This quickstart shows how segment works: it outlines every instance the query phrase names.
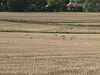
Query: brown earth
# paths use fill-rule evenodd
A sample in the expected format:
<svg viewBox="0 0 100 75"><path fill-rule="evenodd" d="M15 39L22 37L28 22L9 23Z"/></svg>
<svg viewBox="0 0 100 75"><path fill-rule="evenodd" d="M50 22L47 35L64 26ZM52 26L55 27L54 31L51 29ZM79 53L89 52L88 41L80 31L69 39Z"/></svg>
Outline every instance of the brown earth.
<svg viewBox="0 0 100 75"><path fill-rule="evenodd" d="M100 71L100 35L94 34L90 35L92 34L77 34L68 34L48 34L30 33L2 33L1 31L0 36L0 75L99 75Z"/></svg>
<svg viewBox="0 0 100 75"><path fill-rule="evenodd" d="M46 24L48 25L44 24L32 24L20 23L6 22L0 21L0 30L23 30L34 31L38 31L51 32L100 32L100 27L99 23L98 26L93 25L94 27L83 25L85 26L78 25L76 24L75 26L75 22L73 26L73 24L61 25L62 24L57 25L53 24L54 25L48 24L50 25Z"/></svg>
<svg viewBox="0 0 100 75"><path fill-rule="evenodd" d="M64 12L60 13L61 12L57 13L13 13L5 12L1 12L0 15L0 30L25 30L38 31L53 32L100 32L100 13L68 13ZM34 21L31 23L21 23L19 22L23 20L26 21ZM20 21L18 22L9 22L5 20L9 20ZM51 24L50 24L46 22L51 22ZM36 21L35 23L33 22ZM43 22L45 23L40 23ZM52 23L55 22L57 23Z"/></svg>
<svg viewBox="0 0 100 75"><path fill-rule="evenodd" d="M94 23L100 23L100 13L74 13L76 12L72 13L68 12L63 12L49 13L36 13L38 12L34 13L35 12L31 13L17 13L5 12L1 12L0 15L0 19L5 19L20 20L25 20L40 21L49 21L53 22L51 21L56 22L83 22L87 23L85 22Z"/></svg>
<svg viewBox="0 0 100 75"><path fill-rule="evenodd" d="M17 33L0 32L0 75L99 75L100 73L100 35L98 34L53 34L47 33L49 34L39 33ZM55 32L68 32L66 31L73 32L100 32L100 13L68 13L64 12L60 13L17 13L1 12L0 15L0 30L23 30L36 31ZM27 21L36 21L38 22L26 23L21 23L20 21L22 20L29 22ZM8 20L12 20L17 21L19 20L19 22L9 22ZM50 24L45 22L56 22L57 23L52 23ZM39 22L43 22L45 23L37 23Z"/></svg>

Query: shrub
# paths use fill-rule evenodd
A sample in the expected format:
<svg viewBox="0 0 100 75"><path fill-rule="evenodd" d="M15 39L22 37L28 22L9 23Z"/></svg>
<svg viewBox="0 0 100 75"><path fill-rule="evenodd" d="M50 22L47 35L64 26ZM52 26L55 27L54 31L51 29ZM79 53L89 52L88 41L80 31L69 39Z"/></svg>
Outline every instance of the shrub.
<svg viewBox="0 0 100 75"><path fill-rule="evenodd" d="M31 11L37 11L37 8L35 4L32 4L30 5L28 10Z"/></svg>

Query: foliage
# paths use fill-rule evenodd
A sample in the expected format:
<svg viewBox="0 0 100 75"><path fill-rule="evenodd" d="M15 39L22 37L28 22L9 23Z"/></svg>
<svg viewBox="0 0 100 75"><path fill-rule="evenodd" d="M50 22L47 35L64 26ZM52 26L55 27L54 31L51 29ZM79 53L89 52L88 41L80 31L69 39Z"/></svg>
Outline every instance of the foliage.
<svg viewBox="0 0 100 75"><path fill-rule="evenodd" d="M99 13L100 9L100 0L0 0L0 11L11 11L16 12L29 11L33 11L37 12L40 11L38 12L42 11L40 12L48 11L52 12L51 11L55 12L60 11L69 11L67 10L72 11L83 11L83 7L84 9L84 11L91 12L97 12L98 11ZM78 6L73 6L73 5L69 7L67 6L69 2L73 3L82 4Z"/></svg>
<svg viewBox="0 0 100 75"><path fill-rule="evenodd" d="M27 10L28 2L28 0L8 0L9 6L9 10L12 11L23 11Z"/></svg>
<svg viewBox="0 0 100 75"><path fill-rule="evenodd" d="M85 3L85 7L86 11L93 12L100 11L100 0L86 0Z"/></svg>
<svg viewBox="0 0 100 75"><path fill-rule="evenodd" d="M61 0L48 0L48 4L49 6L48 10L51 10L51 12L53 8L53 11L62 11L62 9L63 1Z"/></svg>

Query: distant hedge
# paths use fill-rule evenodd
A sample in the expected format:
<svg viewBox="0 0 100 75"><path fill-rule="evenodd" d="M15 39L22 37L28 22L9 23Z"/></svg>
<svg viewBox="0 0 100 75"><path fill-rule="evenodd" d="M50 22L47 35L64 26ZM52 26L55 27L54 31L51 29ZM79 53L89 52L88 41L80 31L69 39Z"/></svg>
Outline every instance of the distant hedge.
<svg viewBox="0 0 100 75"><path fill-rule="evenodd" d="M100 10L100 0L0 0L0 11L4 11L17 12L55 12L66 11L75 12L73 11L78 12L84 12L82 11L86 12L84 11L89 12L99 12Z"/></svg>

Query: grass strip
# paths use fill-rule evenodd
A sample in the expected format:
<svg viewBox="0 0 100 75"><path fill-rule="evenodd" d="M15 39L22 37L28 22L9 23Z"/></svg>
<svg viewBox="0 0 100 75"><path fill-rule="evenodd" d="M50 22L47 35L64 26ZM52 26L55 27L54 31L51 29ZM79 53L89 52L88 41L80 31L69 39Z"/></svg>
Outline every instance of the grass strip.
<svg viewBox="0 0 100 75"><path fill-rule="evenodd" d="M80 24L74 25L76 24L69 24L66 26L70 26L81 27L100 27L100 25L84 25Z"/></svg>
<svg viewBox="0 0 100 75"><path fill-rule="evenodd" d="M0 19L0 21L12 22L21 23L26 23L30 24L28 23L33 24L53 24L66 23L85 23L83 22L58 22L46 21L37 21L25 20L17 20L5 19Z"/></svg>
<svg viewBox="0 0 100 75"><path fill-rule="evenodd" d="M26 33L51 33L64 34L100 34L100 32L53 32L41 31L35 31L23 30L0 30L0 32L13 32Z"/></svg>
<svg viewBox="0 0 100 75"><path fill-rule="evenodd" d="M83 22L57 22L45 21L37 21L25 20L12 20L4 19L0 19L0 21L11 22L21 23L34 24L46 24L55 25L59 25L61 23L65 23L66 25L63 26L70 26L83 27L100 27L100 25L88 25L76 24L78 25L74 24L67 24L69 23L85 23Z"/></svg>

